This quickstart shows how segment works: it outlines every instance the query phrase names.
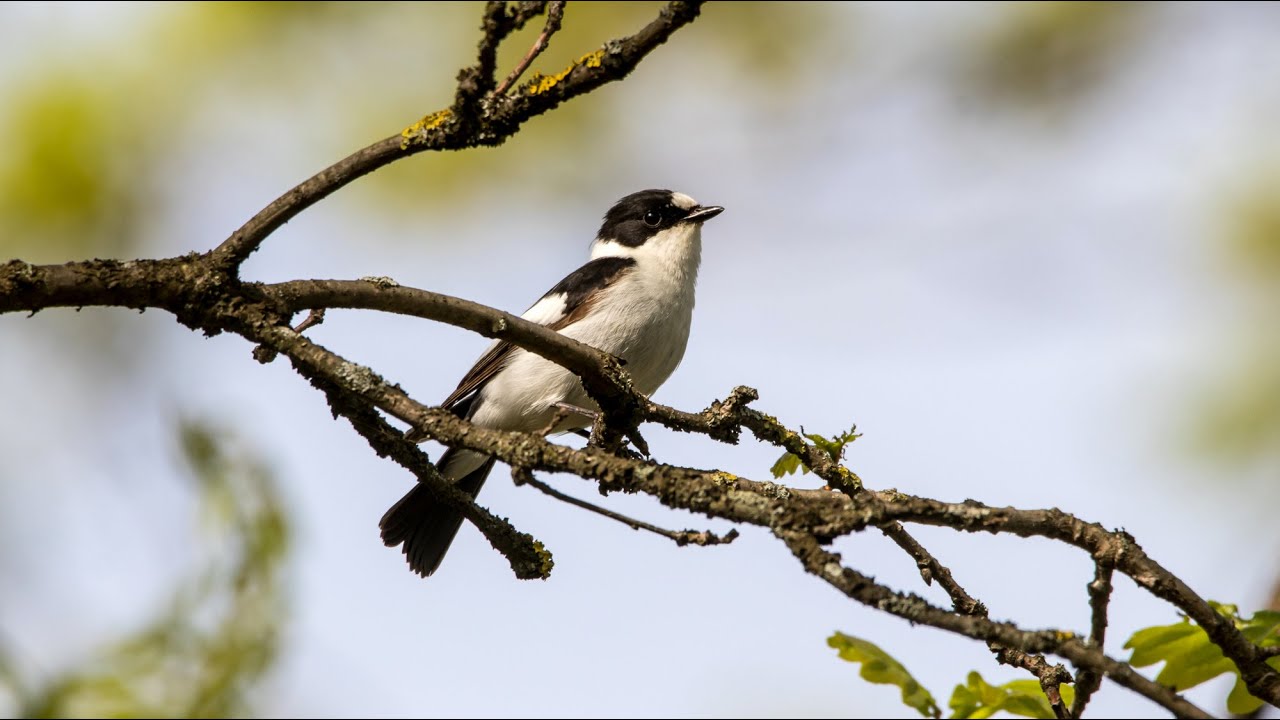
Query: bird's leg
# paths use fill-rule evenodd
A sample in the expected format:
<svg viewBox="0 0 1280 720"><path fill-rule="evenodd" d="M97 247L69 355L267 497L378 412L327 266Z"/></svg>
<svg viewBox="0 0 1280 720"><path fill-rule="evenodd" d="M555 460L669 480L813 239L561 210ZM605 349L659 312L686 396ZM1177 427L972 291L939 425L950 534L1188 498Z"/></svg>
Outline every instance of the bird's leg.
<svg viewBox="0 0 1280 720"><path fill-rule="evenodd" d="M634 448L638 451L641 456L635 459L649 459L650 453L647 443L640 434L637 428L631 428L625 432L625 436Z"/></svg>
<svg viewBox="0 0 1280 720"><path fill-rule="evenodd" d="M552 417L544 427L536 433L544 438L554 432L556 427L562 423L571 413L566 407L561 407L557 406L555 412Z"/></svg>
<svg viewBox="0 0 1280 720"><path fill-rule="evenodd" d="M588 438L592 445L599 445L598 439L602 430L603 417L601 413L561 401L553 404L561 413L565 411L569 413L579 415L592 421L593 429L589 432L582 429L569 430L580 436ZM625 433L627 439L639 453L634 459L644 459L649 457L649 449L646 442L635 428ZM621 452L626 453L626 449L622 447Z"/></svg>
<svg viewBox="0 0 1280 720"><path fill-rule="evenodd" d="M552 407L556 408L556 413L552 420L547 427L541 434L545 436L551 432L553 428L570 415L578 415L586 418L594 422L599 418L599 413L594 411L564 402L555 402ZM586 439L591 439L591 432L583 428L569 428L565 431Z"/></svg>
<svg viewBox="0 0 1280 720"><path fill-rule="evenodd" d="M567 413L581 416L593 422L599 418L599 412L580 407L566 402L561 401L553 404L554 407L567 412Z"/></svg>

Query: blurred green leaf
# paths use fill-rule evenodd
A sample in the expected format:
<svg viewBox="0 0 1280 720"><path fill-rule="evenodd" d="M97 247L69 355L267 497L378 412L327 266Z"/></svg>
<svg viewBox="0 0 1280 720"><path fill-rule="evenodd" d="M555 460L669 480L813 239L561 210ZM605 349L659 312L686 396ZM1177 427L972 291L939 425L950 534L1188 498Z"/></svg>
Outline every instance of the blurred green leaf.
<svg viewBox="0 0 1280 720"><path fill-rule="evenodd" d="M111 92L107 79L71 71L55 70L6 98L0 140L6 148L0 159L0 255L35 254L34 260L45 263L93 253L119 254L135 240L141 219L143 188L133 186L131 172L141 160L141 137L131 130L139 118L124 99Z"/></svg>
<svg viewBox="0 0 1280 720"><path fill-rule="evenodd" d="M924 717L939 717L941 712L931 694L917 682L901 664L876 645L865 640L836 632L827 641L829 646L838 650L840 659L861 664L859 675L870 683L895 685L901 689L902 702L918 711Z"/></svg>
<svg viewBox="0 0 1280 720"><path fill-rule="evenodd" d="M1228 222L1226 238L1241 269L1259 276L1265 281L1274 281L1280 274L1280 168L1269 165L1250 179L1248 186L1234 193L1225 210Z"/></svg>
<svg viewBox="0 0 1280 720"><path fill-rule="evenodd" d="M1237 173L1237 185L1228 189L1220 203L1221 245L1227 252L1234 285L1244 302L1238 315L1239 333L1235 347L1228 345L1214 355L1223 359L1210 387L1203 393L1204 410L1193 414L1193 445L1216 457L1239 462L1269 461L1274 465L1280 455L1280 377L1280 339L1273 331L1280 306L1280 153L1273 147L1260 149L1252 170Z"/></svg>
<svg viewBox="0 0 1280 720"><path fill-rule="evenodd" d="M799 457L785 451L772 466L770 470L775 479L780 478L784 475L790 475L802 469L806 473L809 471L803 467Z"/></svg>
<svg viewBox="0 0 1280 720"><path fill-rule="evenodd" d="M474 63L482 3L194 3L142 11L107 43L88 47L53 42L35 59L18 92L9 92L0 106L0 139L10 151L0 156L0 255L18 255L35 262L58 262L77 255L129 255L171 190L174 159L217 136L217 142L255 145L268 136L280 147L310 143L325 163L452 103L458 68ZM433 213L501 177L511 186L557 198L562 189L611 179L609 159L622 144L614 114L633 97L605 88L536 120L499 151L485 148L462 153L437 153L387 167L333 201L392 203L405 213ZM840 31L842 46L848 46L849 23L831 23L833 13L847 20L851 11L813 3L757 3L706 7L709 22L694 23L673 40L682 59L672 66L694 69L713 64L748 73L754 92L732 94L737 101L790 108L806 77L814 46ZM561 30L527 72L553 74L612 39L632 34L656 17L664 2L603 2L570 4ZM540 17L502 44L497 64L503 77L523 57L543 27ZM299 180L319 165L280 171L280 183ZM660 78L650 59L635 74ZM592 157L590 164L569 159Z"/></svg>
<svg viewBox="0 0 1280 720"><path fill-rule="evenodd" d="M1143 10L1138 3L1116 3L1042 2L999 6L1004 14L983 39L979 41L968 79L985 97L1017 104L1025 108L1059 111L1085 91L1100 83L1120 58L1121 51L1131 44L1131 34L1138 25L1133 19Z"/></svg>
<svg viewBox="0 0 1280 720"><path fill-rule="evenodd" d="M17 699L22 717L222 717L249 713L249 692L262 678L276 658L284 610L281 570L288 547L288 522L272 476L254 454L239 446L235 439L198 422L183 421L179 429L179 444L198 490L207 524L208 541L203 562L174 590L164 610L147 625L114 644L93 661L34 688L15 673L4 679ZM19 668L14 658L0 656L0 668ZM209 512L210 503L220 506L217 512Z"/></svg>
<svg viewBox="0 0 1280 720"><path fill-rule="evenodd" d="M626 142L617 114L652 111L655 94L679 90L661 82L648 85L647 97L607 88L569 103L532 122L499 150L480 148L461 153L436 153L386 167L365 180L381 202L393 202L405 211L449 204L499 177L528 193L540 193L558 201L563 190L613 181L610 161ZM664 63L681 58L666 69L700 74L701 68L722 64L746 74L751 92L734 91L734 102L769 105L754 114L767 121L794 106L796 95L812 77L813 48L838 31L846 38L854 33L847 23L832 23L833 15L849 16L849 10L821 3L763 2L704 5L703 17L672 38L670 52L647 59L627 81L641 86L654 80ZM406 125L453 102L453 79L459 67L474 62L473 43L480 38L476 20L480 5L462 6L472 13L449 27L467 39L466 49L443 65L415 69L414 74L391 85L378 84L365 113L354 117L356 134L372 138L387 134L388 121ZM536 73L553 75L566 69L573 61L613 40L633 34L657 17L665 2L594 2L568 4L561 29L527 70L524 80ZM540 16L502 44L498 57L499 77L504 77L525 54L544 26ZM436 26L440 3L431 3L419 22L424 27ZM424 96L432 98L435 104L424 104ZM573 159L592 158L592 163Z"/></svg>
<svg viewBox="0 0 1280 720"><path fill-rule="evenodd" d="M986 682L977 671L969 672L965 685L956 685L949 702L953 718L987 718L1001 711L1025 717L1054 719L1055 715L1047 697L1038 681L1030 679L1015 680L998 686L993 686ZM1058 688L1065 705L1070 706L1074 699L1074 688L1069 685L1062 685Z"/></svg>
<svg viewBox="0 0 1280 720"><path fill-rule="evenodd" d="M1133 650L1129 663L1138 668L1162 662L1166 663L1155 680L1160 684L1182 692L1225 673L1236 673L1237 680L1228 698L1228 709L1235 714L1249 714L1263 705L1262 701L1250 695L1240 678L1236 667L1209 638L1201 627L1185 618L1179 623L1142 629L1132 635L1124 647ZM1280 612L1260 611L1247 619L1240 617L1237 606L1213 603L1215 610L1232 621L1245 637L1264 647L1280 646ZM1280 657L1267 661L1280 670Z"/></svg>

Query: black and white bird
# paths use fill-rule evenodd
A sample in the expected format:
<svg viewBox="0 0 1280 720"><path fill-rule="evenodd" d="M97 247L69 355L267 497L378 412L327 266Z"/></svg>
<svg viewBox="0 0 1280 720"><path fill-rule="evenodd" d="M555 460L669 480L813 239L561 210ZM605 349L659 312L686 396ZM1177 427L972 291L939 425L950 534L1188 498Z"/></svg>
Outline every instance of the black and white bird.
<svg viewBox="0 0 1280 720"><path fill-rule="evenodd" d="M587 263L563 279L524 313L523 317L623 359L637 390L650 395L673 373L684 355L690 330L697 274L701 258L701 224L724 211L722 207L701 205L684 193L655 189L634 193L619 200L605 215ZM557 364L500 340L492 344L441 405L459 416L483 427L530 432L546 429L562 407L596 409L577 377ZM459 511L435 500L425 485L417 485L385 513L380 523L383 542L390 548L401 544L411 569L424 577L435 573L464 520ZM438 459L437 469L473 497L478 494L496 459L478 452L450 448ZM585 427L590 419L580 412L566 415L554 429L555 433ZM417 442L426 439L412 429L406 437Z"/></svg>

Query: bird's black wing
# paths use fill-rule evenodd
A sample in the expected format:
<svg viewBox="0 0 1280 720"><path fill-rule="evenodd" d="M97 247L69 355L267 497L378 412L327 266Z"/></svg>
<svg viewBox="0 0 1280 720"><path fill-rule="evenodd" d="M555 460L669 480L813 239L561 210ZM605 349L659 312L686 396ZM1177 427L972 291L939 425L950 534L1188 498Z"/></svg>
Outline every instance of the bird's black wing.
<svg viewBox="0 0 1280 720"><path fill-rule="evenodd" d="M563 279L523 314L523 318L558 331L570 326L586 315L598 297L598 292L616 281L635 265L635 259L619 257L602 257L590 261ZM507 364L517 347L508 342L503 341L494 344L482 355L441 405L447 409L463 410L464 401L478 391Z"/></svg>

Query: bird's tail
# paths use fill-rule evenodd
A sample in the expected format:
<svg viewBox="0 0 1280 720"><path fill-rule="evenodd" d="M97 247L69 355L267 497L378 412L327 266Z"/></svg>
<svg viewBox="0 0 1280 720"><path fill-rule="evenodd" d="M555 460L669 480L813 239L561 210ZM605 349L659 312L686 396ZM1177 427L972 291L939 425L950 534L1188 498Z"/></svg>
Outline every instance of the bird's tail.
<svg viewBox="0 0 1280 720"><path fill-rule="evenodd" d="M436 499L425 484L418 483L385 513L380 522L381 538L389 548L403 543L403 551L412 570L423 577L431 576L438 568L459 530L464 518L458 510ZM454 482L460 490L475 498L489 475L495 460L470 451L450 448L441 457L436 466L448 477L456 477L450 469L460 467L464 474Z"/></svg>

